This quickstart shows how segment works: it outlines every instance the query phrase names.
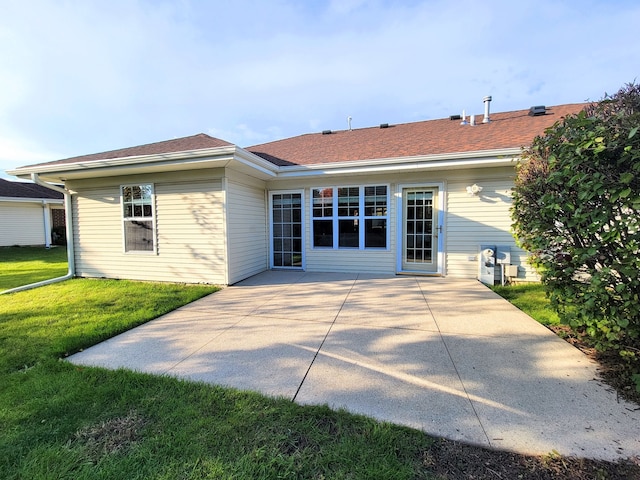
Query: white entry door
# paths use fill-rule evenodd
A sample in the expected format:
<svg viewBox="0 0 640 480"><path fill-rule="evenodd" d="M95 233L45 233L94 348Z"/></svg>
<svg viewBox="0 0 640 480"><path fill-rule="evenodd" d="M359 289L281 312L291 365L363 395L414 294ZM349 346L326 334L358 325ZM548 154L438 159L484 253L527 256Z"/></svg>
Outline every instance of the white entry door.
<svg viewBox="0 0 640 480"><path fill-rule="evenodd" d="M402 194L403 204L402 239L402 258L401 263L402 271L424 273L438 273L438 236L440 230L438 208L438 188L403 188Z"/></svg>

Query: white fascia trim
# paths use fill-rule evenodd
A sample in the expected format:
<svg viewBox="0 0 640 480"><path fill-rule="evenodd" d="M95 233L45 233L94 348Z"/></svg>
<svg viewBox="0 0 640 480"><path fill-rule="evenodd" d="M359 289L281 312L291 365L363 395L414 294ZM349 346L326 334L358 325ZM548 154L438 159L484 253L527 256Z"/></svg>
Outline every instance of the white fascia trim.
<svg viewBox="0 0 640 480"><path fill-rule="evenodd" d="M161 154L136 156L53 165L44 165L33 167L25 167L7 171L10 175L21 176L29 175L33 173L42 174L52 173L62 177L67 173L98 169L131 168L138 168L143 165L162 164L203 163L213 160L220 160L229 162L236 160L270 176L275 176L279 167L245 150L234 145L229 146Z"/></svg>
<svg viewBox="0 0 640 480"><path fill-rule="evenodd" d="M248 151L238 147L236 151L235 160L243 164L256 169L263 173L276 178L281 167L279 167L268 161Z"/></svg>
<svg viewBox="0 0 640 480"><path fill-rule="evenodd" d="M212 148L161 154L133 156L109 159L76 162L51 165L45 165L30 167L24 167L6 171L12 175L24 175L34 173L48 173L52 172L61 173L73 171L111 167L116 167L137 166L141 164L181 162L181 161L198 159L202 161L210 159L214 157L233 156L237 148L236 146L225 146Z"/></svg>
<svg viewBox="0 0 640 480"><path fill-rule="evenodd" d="M230 146L154 155L124 157L122 158L33 167L25 167L7 171L10 175L20 176L51 173L60 176L68 172L75 172L92 169L134 168L155 163L161 164L204 163L215 159L229 162L236 161L271 177L287 178L328 175L335 174L380 173L391 171L411 171L442 168L461 168L473 166L498 166L511 164L522 153L519 148L405 157L397 157L299 166L277 166L250 152L234 145Z"/></svg>
<svg viewBox="0 0 640 480"><path fill-rule="evenodd" d="M485 166L499 166L512 165L521 153L521 148L474 152L393 158L358 161L341 162L332 164L323 164L302 166L280 167L278 178L284 178L344 174L397 172L433 169L446 169Z"/></svg>
<svg viewBox="0 0 640 480"><path fill-rule="evenodd" d="M55 199L35 198L13 197L0 197L0 202L25 203L49 204L60 205L64 204L64 199Z"/></svg>

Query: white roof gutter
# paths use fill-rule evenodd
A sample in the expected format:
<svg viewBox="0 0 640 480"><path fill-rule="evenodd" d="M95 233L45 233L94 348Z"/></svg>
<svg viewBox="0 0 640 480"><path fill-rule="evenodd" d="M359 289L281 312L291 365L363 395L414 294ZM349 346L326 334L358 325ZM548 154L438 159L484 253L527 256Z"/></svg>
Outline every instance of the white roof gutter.
<svg viewBox="0 0 640 480"><path fill-rule="evenodd" d="M0 292L0 295L18 292L35 288L67 280L73 278L75 275L74 242L73 235L71 194L68 190L46 182L40 179L37 173L31 173L31 178L34 183L58 192L64 194L66 233L68 271L66 275L18 287Z"/></svg>
<svg viewBox="0 0 640 480"><path fill-rule="evenodd" d="M161 154L143 155L97 160L87 160L67 163L47 164L29 167L23 167L6 171L10 174L24 178L28 175L35 174L50 178L57 176L61 178L74 175L80 172L89 172L110 169L114 170L148 166L152 168L163 165L205 164L212 161L224 161L228 163L234 160L251 167L269 177L275 177L278 167L260 157L233 145L219 147Z"/></svg>
<svg viewBox="0 0 640 480"><path fill-rule="evenodd" d="M51 199L49 198L45 199L41 198L13 197L0 197L0 202L26 203L34 203L41 204L44 202L47 204L58 205L62 205L65 201L62 199Z"/></svg>
<svg viewBox="0 0 640 480"><path fill-rule="evenodd" d="M516 147L507 149L443 154L368 160L306 165L286 166L279 168L278 178L286 178L338 174L360 174L427 170L432 169L454 169L484 166L502 166L513 164L514 160L520 156L522 150Z"/></svg>

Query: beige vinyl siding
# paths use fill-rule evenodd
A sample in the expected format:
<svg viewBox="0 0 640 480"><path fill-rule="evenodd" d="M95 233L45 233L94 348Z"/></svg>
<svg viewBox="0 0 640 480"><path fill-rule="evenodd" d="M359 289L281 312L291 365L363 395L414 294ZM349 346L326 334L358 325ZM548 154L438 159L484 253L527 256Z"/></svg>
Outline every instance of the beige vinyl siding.
<svg viewBox="0 0 640 480"><path fill-rule="evenodd" d="M73 194L72 199L74 247L76 275L83 277L104 277L127 278L123 275L118 275L116 262L122 253L122 236L121 213L118 190L118 185L107 188L99 188L87 189Z"/></svg>
<svg viewBox="0 0 640 480"><path fill-rule="evenodd" d="M248 178L241 182L228 177L226 187L228 238L228 261L229 275L228 282L232 284L250 276L266 270L268 266L268 246L266 192L264 182L252 181Z"/></svg>
<svg viewBox="0 0 640 480"><path fill-rule="evenodd" d="M9 202L0 202L0 246L27 245L45 245L45 240L43 206L35 203Z"/></svg>
<svg viewBox="0 0 640 480"><path fill-rule="evenodd" d="M205 179L191 171L191 175L161 174L153 176L106 179L96 182L100 186L92 186L91 182L80 182L74 186L74 229L76 245L76 271L78 276L197 283L224 283L226 276L226 261L224 249L225 228L223 218L223 199L221 177L215 178L208 171ZM156 252L124 252L122 214L120 199L120 184L154 183L156 234Z"/></svg>
<svg viewBox="0 0 640 480"><path fill-rule="evenodd" d="M511 246L512 263L520 267L519 280L533 280L537 278L526 262L526 254L517 247L511 233L510 209L514 169L505 167L394 174L378 174L318 179L297 179L275 180L268 183L229 169L220 169L79 181L69 186L74 192L74 226L76 238L77 273L81 276L124 278L147 280L219 283L234 283L268 268L269 236L267 192L301 190L304 194L305 267L307 271L324 271L392 274L397 272L399 250L398 239L397 197L402 186L440 186L444 192L444 240L444 275L477 279L479 244ZM312 249L311 226L311 188L321 187L388 185L388 249ZM156 252L123 253L120 184L153 183L155 192ZM484 188L479 196L468 196L466 187L475 183Z"/></svg>
<svg viewBox="0 0 640 480"><path fill-rule="evenodd" d="M458 172L450 176L447 184L446 245L446 272L448 276L466 278L477 278L479 266L478 261L479 245L484 244L510 246L511 256L511 264L519 266L519 280L536 280L537 277L528 264L526 252L518 247L511 232L510 206L512 202L511 191L513 184L513 169L492 169L488 171L475 170ZM480 194L475 196L469 195L466 191L466 187L475 183L482 187Z"/></svg>
<svg viewBox="0 0 640 480"><path fill-rule="evenodd" d="M391 274L395 273L395 257L393 252L389 251L374 251L370 249L365 250L349 249L326 250L320 249L309 250L307 254L307 271L314 272L347 272L368 273Z"/></svg>
<svg viewBox="0 0 640 480"><path fill-rule="evenodd" d="M181 183L156 183L156 224L158 243L158 259L165 273L169 275L165 280L176 280L191 283L203 282L208 283L226 283L225 237L226 233L223 214L223 197L221 180Z"/></svg>
<svg viewBox="0 0 640 480"><path fill-rule="evenodd" d="M519 280L534 280L538 278L527 262L527 254L517 247L511 232L510 205L514 174L514 169L510 167L491 168L419 172L404 174L356 176L343 178L331 178L331 182L305 180L296 182L291 180L272 182L270 188L292 189L305 186L305 205L306 263L308 271L334 271L396 273L398 249L402 246L397 244L397 203L394 196L402 186L425 186L442 185L445 193L444 204L438 207L445 209L444 222L445 231L444 246L444 275L462 278L478 278L478 261L479 245L485 243L511 246L511 263L519 266ZM341 185L368 185L390 184L389 251L311 249L310 233L310 187ZM467 194L466 187L475 183L483 187L481 195L472 197Z"/></svg>

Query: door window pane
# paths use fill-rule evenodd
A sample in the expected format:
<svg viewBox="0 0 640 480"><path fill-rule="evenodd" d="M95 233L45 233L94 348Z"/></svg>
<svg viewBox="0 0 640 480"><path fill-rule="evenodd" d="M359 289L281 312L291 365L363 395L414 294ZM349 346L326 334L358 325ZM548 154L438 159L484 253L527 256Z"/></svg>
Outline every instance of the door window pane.
<svg viewBox="0 0 640 480"><path fill-rule="evenodd" d="M272 194L272 229L273 237L272 241L273 267L302 267L302 195L298 193L287 193L285 194Z"/></svg>
<svg viewBox="0 0 640 480"><path fill-rule="evenodd" d="M407 192L406 197L406 207L404 256L407 263L431 263L434 255L433 246L434 222L433 216L434 212L433 205L433 192L427 191L417 191L415 192Z"/></svg>

